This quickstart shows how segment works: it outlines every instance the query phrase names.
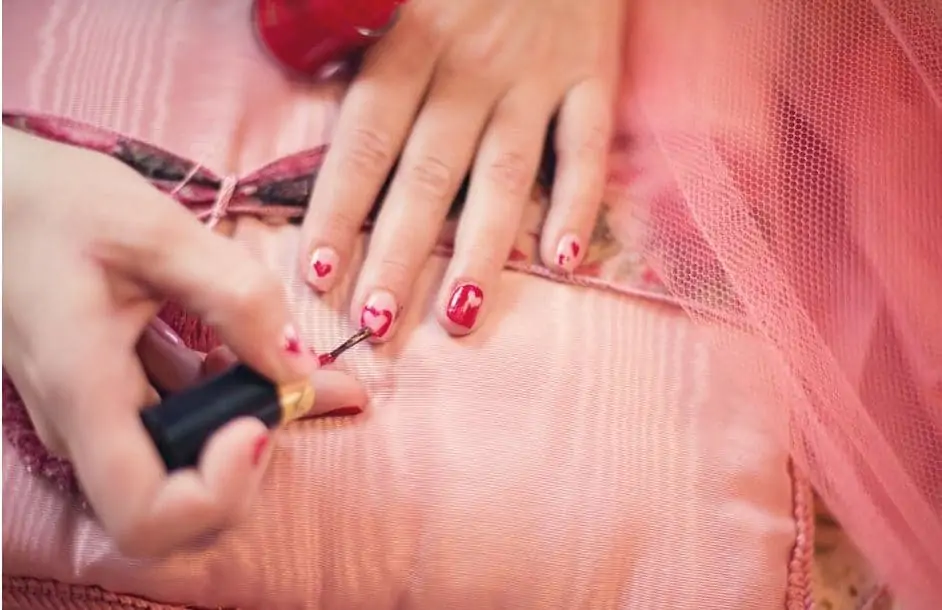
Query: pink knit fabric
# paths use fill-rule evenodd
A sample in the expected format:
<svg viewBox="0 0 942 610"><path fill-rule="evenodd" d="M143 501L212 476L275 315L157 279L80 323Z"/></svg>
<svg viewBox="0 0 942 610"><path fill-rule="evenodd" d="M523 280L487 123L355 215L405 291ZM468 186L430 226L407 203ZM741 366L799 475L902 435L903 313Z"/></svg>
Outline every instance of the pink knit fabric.
<svg viewBox="0 0 942 610"><path fill-rule="evenodd" d="M845 2L632 0L609 204L595 231L586 264L568 284L541 267L534 244L546 203L535 195L487 327L461 342L447 338L425 308L409 310L396 343L357 351L345 361L369 385L374 402L365 418L303 423L285 433L260 506L249 522L198 550L154 564L126 561L75 501L68 466L48 459L33 442L10 389L4 386L4 601L18 607L148 607L144 599L179 606L378 608L544 607L549 608L794 608L806 606L811 532L804 472L910 610L942 607L942 391L941 283L931 281L942 270L942 180L942 19L936 3L854 0ZM116 155L146 173L146 159L184 168L186 184L149 176L201 216L215 212L291 217L300 211L274 197L307 183L326 142L343 85L292 83L269 65L251 37L247 0L12 0L4 10L4 112L14 126ZM351 331L343 314L350 285L319 301L302 286L291 263L298 233L290 226L250 232L240 231L284 277L308 339L321 348ZM425 271L419 293L429 294L445 263L437 256ZM213 337L177 312L165 312L203 342ZM440 254L447 253L451 226L443 233Z"/></svg>

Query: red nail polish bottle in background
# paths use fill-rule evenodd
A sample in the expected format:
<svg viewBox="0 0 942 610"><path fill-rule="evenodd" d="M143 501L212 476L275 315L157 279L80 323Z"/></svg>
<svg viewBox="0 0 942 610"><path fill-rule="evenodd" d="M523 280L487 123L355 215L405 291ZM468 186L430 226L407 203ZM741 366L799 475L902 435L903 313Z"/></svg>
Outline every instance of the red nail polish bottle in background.
<svg viewBox="0 0 942 610"><path fill-rule="evenodd" d="M261 43L271 56L285 68L301 75L316 77L322 75L326 70L375 42L394 24L398 8L407 0L255 0L253 7L253 20Z"/></svg>

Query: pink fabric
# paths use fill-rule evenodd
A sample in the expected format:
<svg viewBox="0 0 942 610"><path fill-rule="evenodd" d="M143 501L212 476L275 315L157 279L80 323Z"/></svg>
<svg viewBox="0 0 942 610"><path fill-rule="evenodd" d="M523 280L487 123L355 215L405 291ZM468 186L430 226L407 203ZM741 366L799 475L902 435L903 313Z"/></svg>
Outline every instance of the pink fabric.
<svg viewBox="0 0 942 610"><path fill-rule="evenodd" d="M942 428L940 331L942 248L942 177L942 17L935 2L859 1L838 2L634 0L629 11L628 48L609 206L596 231L589 264L575 280L589 289L543 280L531 247L544 207L535 199L514 265L532 275L506 273L494 321L464 343L447 339L425 310L411 310L397 344L350 358L375 395L372 413L361 421L307 423L288 432L255 520L204 549L153 566L118 558L93 522L46 482L33 476L4 441L4 572L88 585L179 603L343 607L770 607L806 604L808 529L791 518L803 488L790 489L787 447L844 525L912 609L942 606ZM251 38L247 1L27 0L7 3L4 43L5 110L64 116L158 146L195 162L234 188L229 212L253 170L327 141L340 85L313 87L288 81L269 66ZM295 229L256 231L242 227L284 275L314 344L332 343L344 333L343 293L315 302L290 267ZM696 320L637 297L639 284L648 294L666 289ZM426 270L426 291L444 263L438 258ZM52 605L75 602L53 592Z"/></svg>
<svg viewBox="0 0 942 610"><path fill-rule="evenodd" d="M811 531L807 489L801 480L790 487L783 411L753 407L749 400L776 396L774 380L740 379L710 347L720 329L698 329L676 309L517 275L505 277L506 317L488 333L459 343L446 337L427 310L403 321L403 340L377 351L352 354L346 359L373 388L373 414L344 424L308 422L287 432L267 493L252 522L220 539L210 551L187 553L158 564L131 563L118 555L90 516L24 467L21 456L5 444L5 601L14 607L100 608L105 607L164 608L164 603L255 607L414 607L418 608L519 606L596 607L614 602L687 607L801 607L807 604ZM327 346L351 331L343 320L345 293L315 301L291 268L297 229L262 230L252 223L239 231L286 279L310 344ZM168 311L168 319L200 348L213 340ZM443 258L428 267L420 291L431 292L443 270ZM607 340L614 327L632 340L630 352ZM558 316L568 321L548 343L544 331ZM35 458L20 430L7 430L29 458ZM738 337L759 359L768 355L753 338ZM91 141L83 127L70 126L67 140ZM534 315L541 304L551 302L556 312ZM521 368L507 376L507 364L524 358ZM675 585L694 573L686 588ZM535 272L526 260L513 263ZM522 577L531 587L513 586Z"/></svg>
<svg viewBox="0 0 942 610"><path fill-rule="evenodd" d="M645 251L668 287L700 320L726 320L768 338L802 392L791 408L793 455L847 531L907 608L942 608L942 318L942 206L942 9L937 1L764 2L729 1L694 4L669 0L637 3L627 35L629 49L620 119L633 144L618 164L624 184L619 198L650 203L651 230Z"/></svg>
<svg viewBox="0 0 942 610"><path fill-rule="evenodd" d="M304 423L284 432L261 505L247 524L223 535L210 547L151 565L122 560L91 517L72 507L55 488L25 472L17 454L4 445L4 572L72 583L92 583L109 590L183 604L268 608L283 607L434 608L660 606L676 608L781 608L788 590L788 561L796 536L787 460L787 414L753 402L781 391L774 378L740 377L711 346L719 329L696 326L675 309L508 272L503 281L501 314L489 331L461 343L446 337L429 311L414 310L402 320L402 339L380 350L352 352L346 362L370 387L375 402L366 418ZM285 272L306 339L317 345L332 342L351 330L338 314L346 294L316 302L289 270ZM279 230L245 230L275 268L290 270L297 231L287 226ZM428 295L442 274L445 259L435 258L420 281L420 294ZM571 322L546 333L546 319L533 315L549 302ZM732 339L758 361L769 357L762 345L746 335ZM625 344L609 341L613 330L631 341Z"/></svg>

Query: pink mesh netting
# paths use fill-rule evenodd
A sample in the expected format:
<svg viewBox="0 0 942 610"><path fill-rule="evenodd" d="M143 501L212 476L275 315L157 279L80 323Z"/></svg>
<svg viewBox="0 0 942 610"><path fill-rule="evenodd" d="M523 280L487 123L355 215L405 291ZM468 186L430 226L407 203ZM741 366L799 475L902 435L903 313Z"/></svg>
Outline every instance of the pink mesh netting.
<svg viewBox="0 0 942 610"><path fill-rule="evenodd" d="M632 2L618 153L612 171L616 195L648 203L649 255L671 291L683 299L694 316L754 329L775 345L795 384L796 396L791 399L793 456L853 538L900 594L907 608L942 608L942 166L942 2L873 1L779 2ZM738 362L743 375L755 374L748 362Z"/></svg>

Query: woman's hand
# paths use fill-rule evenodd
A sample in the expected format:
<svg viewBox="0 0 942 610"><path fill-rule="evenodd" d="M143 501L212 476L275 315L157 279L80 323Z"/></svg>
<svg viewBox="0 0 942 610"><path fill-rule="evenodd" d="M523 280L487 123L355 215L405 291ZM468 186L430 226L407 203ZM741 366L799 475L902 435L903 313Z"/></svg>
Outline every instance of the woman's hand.
<svg viewBox="0 0 942 610"><path fill-rule="evenodd" d="M559 121L555 145L558 158L551 209L542 233L542 260L563 273L576 267L595 221L604 187L624 0L412 0L404 9L399 23L368 52L361 70L346 95L333 144L317 182L304 226L300 265L310 284L320 291L329 290L348 263L356 236L395 160L402 157L373 232L352 305L352 318L373 328L379 341L390 337L401 308L408 304L412 285L434 247L452 199L470 167L472 183L456 237L455 251L438 303L439 320L453 334L466 334L481 324L498 275L510 253L539 164L549 121L557 112Z"/></svg>
<svg viewBox="0 0 942 610"><path fill-rule="evenodd" d="M38 139L4 127L3 336L4 365L21 394L41 439L51 450L72 460L84 491L101 522L123 550L132 554L160 554L206 531L225 526L242 515L257 492L270 452L269 431L253 417L233 421L211 438L196 469L168 474L140 421L139 409L158 400L148 378L173 391L231 363L235 357L276 381L285 382L311 376L318 391L319 412L365 401L363 390L353 379L337 372L318 371L314 356L299 348L280 282L241 246L206 229L183 208L120 163L102 155ZM164 324L151 323L164 298L175 298L216 328L234 354L219 349L205 358L185 348Z"/></svg>

